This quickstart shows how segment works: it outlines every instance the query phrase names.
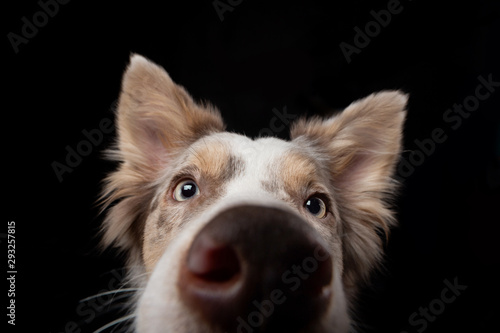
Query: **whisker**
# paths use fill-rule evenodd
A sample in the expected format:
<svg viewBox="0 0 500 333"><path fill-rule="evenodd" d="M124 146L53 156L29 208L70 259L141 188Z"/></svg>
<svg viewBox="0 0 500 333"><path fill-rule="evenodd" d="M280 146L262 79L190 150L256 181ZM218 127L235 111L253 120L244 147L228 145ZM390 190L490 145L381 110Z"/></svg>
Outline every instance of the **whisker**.
<svg viewBox="0 0 500 333"><path fill-rule="evenodd" d="M119 324L126 321L131 319L135 317L135 314L131 314L131 315L124 316L113 321L101 327L95 331L94 332L94 333L98 333L102 332L107 329L111 327Z"/></svg>
<svg viewBox="0 0 500 333"><path fill-rule="evenodd" d="M116 294L126 292L130 292L142 290L141 288L125 288L121 289L118 289L110 291L104 292L94 295L88 297L80 300L79 303L83 302L102 296L112 294Z"/></svg>
<svg viewBox="0 0 500 333"><path fill-rule="evenodd" d="M124 284L127 285L140 285L142 281L143 278L148 276L149 274L146 272L138 274L136 274L132 275L134 276L129 276L124 280ZM143 287L142 289L144 289Z"/></svg>
<svg viewBox="0 0 500 333"><path fill-rule="evenodd" d="M134 295L127 294L123 294L119 296L114 296L109 300L108 300L101 305L104 307L108 307L106 311L110 311L114 309L115 307L114 305L117 305L116 309L117 308L123 308L125 305L125 307L131 303L126 301L122 302L118 302L121 300L125 298L129 298L133 296ZM111 305L113 305L114 306L112 308Z"/></svg>
<svg viewBox="0 0 500 333"><path fill-rule="evenodd" d="M127 270L127 268L123 267L121 268L114 268L99 275L101 277L102 277L116 273L117 274L121 274L119 273Z"/></svg>

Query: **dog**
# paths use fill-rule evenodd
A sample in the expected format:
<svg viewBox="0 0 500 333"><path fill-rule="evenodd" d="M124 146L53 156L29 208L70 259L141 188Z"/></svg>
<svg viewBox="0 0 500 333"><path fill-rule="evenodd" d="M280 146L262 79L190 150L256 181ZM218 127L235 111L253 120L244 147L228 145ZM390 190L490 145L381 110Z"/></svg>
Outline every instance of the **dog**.
<svg viewBox="0 0 500 333"><path fill-rule="evenodd" d="M402 145L402 132L408 96L400 91L381 91L354 102L342 111L327 118L298 119L291 127L289 141L271 137L251 138L226 131L219 111L210 104L197 102L159 66L144 57L134 54L124 74L116 115L117 141L107 152L108 157L117 162L117 167L105 180L102 196L106 216L102 226L102 242L105 247L113 246L126 252L131 280L137 290L131 306L133 331L144 333L171 332L181 333L270 332L344 333L352 330L357 292L382 261L384 241L396 222L391 202L399 185L393 178Z"/></svg>

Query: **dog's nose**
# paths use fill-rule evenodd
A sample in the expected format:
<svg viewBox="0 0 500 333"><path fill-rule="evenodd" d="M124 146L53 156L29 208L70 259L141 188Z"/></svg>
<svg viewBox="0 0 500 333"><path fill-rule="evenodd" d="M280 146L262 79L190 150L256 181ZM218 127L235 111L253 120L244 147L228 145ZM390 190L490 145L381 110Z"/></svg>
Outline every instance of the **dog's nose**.
<svg viewBox="0 0 500 333"><path fill-rule="evenodd" d="M245 205L231 208L220 213L205 226L196 236L188 252L178 278L178 284L182 299L188 307L198 313L208 326L219 331L244 332L296 332L311 325L327 308L331 297L332 269L332 261L326 246L314 228L294 213L276 208Z"/></svg>

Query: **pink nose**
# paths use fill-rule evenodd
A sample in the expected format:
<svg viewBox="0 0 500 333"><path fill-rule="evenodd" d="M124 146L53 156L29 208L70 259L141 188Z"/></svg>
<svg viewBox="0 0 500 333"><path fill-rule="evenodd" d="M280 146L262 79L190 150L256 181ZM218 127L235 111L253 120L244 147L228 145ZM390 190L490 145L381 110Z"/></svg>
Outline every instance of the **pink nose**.
<svg viewBox="0 0 500 333"><path fill-rule="evenodd" d="M183 300L187 306L198 314L208 327L217 331L246 332L297 332L311 326L324 312L328 306L331 295L332 269L332 262L326 246L322 241L319 235L310 225L297 215L280 209L248 205L234 207L222 212L209 222L196 236L186 256L185 263L178 278L178 284Z"/></svg>

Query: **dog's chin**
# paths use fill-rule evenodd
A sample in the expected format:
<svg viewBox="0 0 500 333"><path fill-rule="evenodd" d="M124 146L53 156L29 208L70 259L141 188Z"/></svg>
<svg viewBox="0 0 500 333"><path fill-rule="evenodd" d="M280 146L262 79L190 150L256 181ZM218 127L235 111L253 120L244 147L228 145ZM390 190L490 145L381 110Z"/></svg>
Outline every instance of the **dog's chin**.
<svg viewBox="0 0 500 333"><path fill-rule="evenodd" d="M190 333L217 333L236 332L240 333L255 332L263 332L312 333L345 333L350 332L350 321L347 311L347 307L342 288L338 282L340 278L335 276L332 289L334 293L330 294L328 312L314 319L317 320L301 327L291 327L290 316L273 321L271 325L264 327L260 323L267 313L269 307L255 307L252 312L246 313L246 317L240 316L235 317L235 330L226 330L216 324L207 321L182 303L166 299L162 295L169 294L159 291L158 280L160 275L155 273L152 277L140 299L135 313L134 332L143 333L163 333L167 332Z"/></svg>
<svg viewBox="0 0 500 333"><path fill-rule="evenodd" d="M299 216L289 210L265 206L239 205L222 211L201 226L184 230L169 246L154 268L137 308L136 328L139 333L178 332L182 333L263 332L316 332L320 333L335 332L348 332L349 324L346 301L339 270L335 265L329 248L317 231Z"/></svg>

